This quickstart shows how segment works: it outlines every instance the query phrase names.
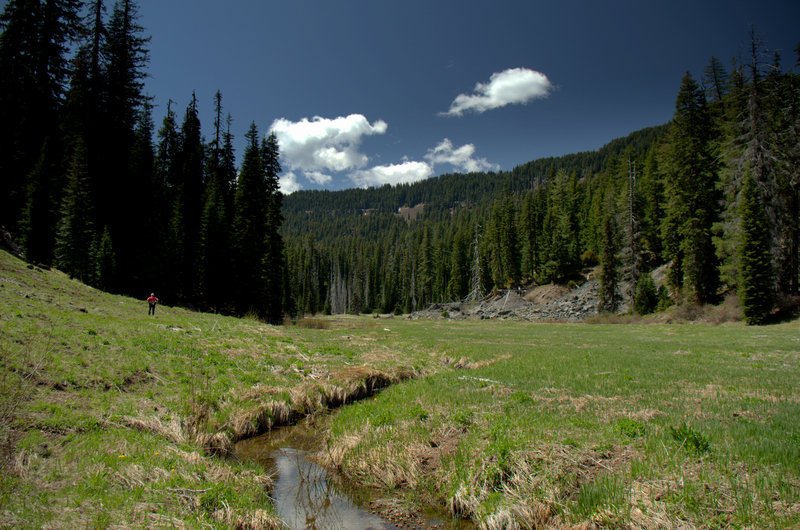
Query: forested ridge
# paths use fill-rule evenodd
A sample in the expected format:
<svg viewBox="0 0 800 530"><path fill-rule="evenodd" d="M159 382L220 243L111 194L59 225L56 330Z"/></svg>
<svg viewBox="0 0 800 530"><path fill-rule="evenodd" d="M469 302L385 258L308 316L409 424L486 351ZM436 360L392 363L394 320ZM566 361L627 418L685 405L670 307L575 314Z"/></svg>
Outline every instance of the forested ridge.
<svg viewBox="0 0 800 530"><path fill-rule="evenodd" d="M0 224L11 232L31 262L54 266L101 289L143 297L154 290L165 300L208 310L239 314L252 313L274 322L306 312L409 312L436 302L480 297L493 290L531 284L582 282L582 271L600 265L604 310L615 311L623 294L629 294L640 313L676 301L715 303L728 293L738 293L748 322L759 323L798 294L800 234L800 76L793 70L800 60L800 45L788 70L753 31L748 40L748 52L727 67L713 56L699 78L688 73L676 83L675 113L670 123L638 131L594 151L536 160L502 172L441 175L415 184L337 191L300 191L284 198L279 190L280 160L278 140L250 125L240 162L234 152L230 117L224 113L222 93L214 97L210 140L200 133L201 104L194 95L182 112L169 105L157 128L144 86L149 53L144 28L138 25L136 1L120 0L110 7L102 0L11 0L0 15L0 121ZM649 270L669 263L669 287L657 295ZM622 294L622 280L633 289Z"/></svg>
<svg viewBox="0 0 800 530"><path fill-rule="evenodd" d="M494 290L554 282L583 282L582 271L599 265L603 310L615 311L626 294L638 312L648 312L675 302L718 303L725 295L738 292L747 322L762 323L776 308L791 305L798 292L798 266L800 194L800 76L783 68L779 54L769 55L762 40L752 32L748 56L735 62L729 70L713 56L698 81L689 72L679 81L673 120L667 124L642 130L612 141L597 151L536 160L504 172L443 175L414 184L339 191L299 191L286 198L284 206L288 290L292 308L298 312L409 312L437 302L479 297ZM648 271L668 263L668 287L657 291ZM630 291L622 293L623 279Z"/></svg>

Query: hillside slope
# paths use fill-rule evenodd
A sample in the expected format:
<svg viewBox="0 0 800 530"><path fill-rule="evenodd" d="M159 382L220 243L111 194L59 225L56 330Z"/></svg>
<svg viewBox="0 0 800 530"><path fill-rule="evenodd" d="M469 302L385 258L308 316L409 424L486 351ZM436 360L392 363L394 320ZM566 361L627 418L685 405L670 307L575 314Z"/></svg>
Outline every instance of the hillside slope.
<svg viewBox="0 0 800 530"><path fill-rule="evenodd" d="M260 468L211 456L227 453L235 439L244 438L415 374L378 341L382 327L342 336L348 321L325 324L333 329L279 328L260 323L162 306L150 317L145 302L103 293L72 280L57 271L41 270L0 250L0 449L0 527L174 526L195 527L206 525L269 527L277 525L268 496L271 480ZM428 357L403 355L403 359L423 369Z"/></svg>

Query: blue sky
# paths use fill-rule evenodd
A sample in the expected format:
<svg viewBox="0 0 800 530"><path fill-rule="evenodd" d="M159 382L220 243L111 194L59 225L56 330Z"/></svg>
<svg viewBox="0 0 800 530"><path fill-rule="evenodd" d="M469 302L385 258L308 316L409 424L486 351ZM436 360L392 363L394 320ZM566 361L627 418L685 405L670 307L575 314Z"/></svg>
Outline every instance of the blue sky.
<svg viewBox="0 0 800 530"><path fill-rule="evenodd" d="M244 134L253 120L263 133L275 130L281 147L284 190L358 187L412 181L444 173L507 169L537 158L597 149L611 140L641 128L665 123L671 118L681 78L687 69L699 80L712 54L729 68L733 58L746 53L751 23L770 50L780 50L785 68L795 65L794 47L800 42L800 1L582 1L318 0L230 1L208 0L141 0L139 21L152 38L146 90L154 99L157 126L164 115L168 98L176 102L180 118L194 90L200 103L201 120L208 136L213 122L213 94L222 91L224 111L232 115L238 158L242 155Z"/></svg>

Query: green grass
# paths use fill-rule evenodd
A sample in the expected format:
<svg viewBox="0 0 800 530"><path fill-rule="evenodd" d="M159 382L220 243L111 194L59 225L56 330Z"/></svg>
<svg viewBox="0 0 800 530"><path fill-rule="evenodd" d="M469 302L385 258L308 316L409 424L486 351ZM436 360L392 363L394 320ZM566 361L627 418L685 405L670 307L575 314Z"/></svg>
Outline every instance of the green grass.
<svg viewBox="0 0 800 530"><path fill-rule="evenodd" d="M424 348L448 358L462 359L470 369L447 370L384 392L376 400L336 415L331 428L332 446L352 447L340 457L346 472L351 465L357 478L381 475L379 455L399 453L405 469L432 453L424 448L446 435L455 440L440 456L444 465L427 476L421 471L417 485L445 504L459 498L458 508L489 527L506 516L524 524L537 519L529 514L548 512L547 521L571 524L589 520L599 524L676 525L684 521L699 526L797 526L800 522L800 412L798 322L758 328L741 325L570 325L499 322L414 322L394 323L397 351ZM363 426L390 413L396 419L370 430ZM429 411L423 422L403 414L412 408ZM523 468L530 476L514 475ZM403 487L404 476L393 487Z"/></svg>
<svg viewBox="0 0 800 530"><path fill-rule="evenodd" d="M368 317L318 317L282 327L162 306L149 318L145 302L94 291L54 271L38 271L0 251L0 447L0 526L26 527L197 526L275 525L268 497L270 480L256 467L214 455L225 447L215 435L231 440L356 394L378 374L394 384L370 399L344 406L332 417L319 460L356 481L392 492L407 502L434 502L485 527L583 525L651 527L798 527L800 519L800 322L765 327L686 325L533 324L520 322L378 320Z"/></svg>
<svg viewBox="0 0 800 530"><path fill-rule="evenodd" d="M325 408L319 398L341 387L346 391L360 383L363 373L354 368L364 366L389 375L413 364L423 366L429 361L422 355L399 359L382 343L383 329L347 319L327 319L324 326L274 328L251 319L236 319L160 305L155 317L148 316L145 302L98 292L57 272L34 269L0 251L0 512L0 526L25 527L196 526L276 525L268 497L270 480L252 465L212 455L225 446L211 436L220 435L229 443L243 432L267 428L281 404L293 412Z"/></svg>

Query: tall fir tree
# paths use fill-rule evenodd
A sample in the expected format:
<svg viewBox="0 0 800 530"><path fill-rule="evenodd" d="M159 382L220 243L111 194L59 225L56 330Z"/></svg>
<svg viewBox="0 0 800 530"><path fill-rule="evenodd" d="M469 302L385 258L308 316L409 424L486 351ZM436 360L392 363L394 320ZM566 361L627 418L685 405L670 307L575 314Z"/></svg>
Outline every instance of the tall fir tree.
<svg viewBox="0 0 800 530"><path fill-rule="evenodd" d="M601 228L602 238L600 292L600 310L606 312L616 312L621 298L618 287L620 272L620 263L618 255L620 251L619 234L619 227L617 222L613 194L608 194L606 201L606 213L603 219Z"/></svg>
<svg viewBox="0 0 800 530"><path fill-rule="evenodd" d="M102 132L95 145L99 166L94 176L96 189L96 203L100 224L108 228L110 242L104 248L115 253L113 261L116 265L107 271L105 283L109 289L127 292L132 287L128 279L137 276L137 233L141 228L137 219L144 205L135 200L141 187L138 176L133 173L133 150L136 143L136 123L143 105L147 100L143 92L149 53L147 46L150 38L143 36L144 28L138 24L138 4L133 0L120 0L114 6L107 28L107 33L102 52L103 61L104 93L101 115Z"/></svg>
<svg viewBox="0 0 800 530"><path fill-rule="evenodd" d="M280 232L283 219L281 211L283 198L280 188L279 176L281 171L278 142L276 134L272 133L262 140L261 149L262 167L264 174L264 185L266 196L266 213L264 271L265 287L269 297L266 301L266 316L269 322L276 324L282 323L283 310L285 294L284 273L285 266L283 241Z"/></svg>
<svg viewBox="0 0 800 530"><path fill-rule="evenodd" d="M230 182L223 163L222 96L218 90L214 98L215 116L215 131L214 138L208 148L208 155L206 159L206 176L207 180L201 226L201 280L205 303L208 307L217 311L226 310L229 303L230 283L230 223L231 219L228 199Z"/></svg>
<svg viewBox="0 0 800 530"><path fill-rule="evenodd" d="M264 259L267 252L266 223L268 212L268 197L257 127L252 123L245 137L247 142L239 175L235 199L235 208L233 222L233 244L235 291L235 307L238 314L254 313L262 317L267 316Z"/></svg>
<svg viewBox="0 0 800 530"><path fill-rule="evenodd" d="M55 265L71 276L92 285L95 279L95 266L93 252L93 247L98 237L94 224L93 206L88 169L88 156L83 143L79 141L75 146L67 177L68 181L61 206L61 214L56 236L55 255Z"/></svg>
<svg viewBox="0 0 800 530"><path fill-rule="evenodd" d="M176 163L172 226L178 252L176 267L177 275L177 289L179 298L196 303L200 296L199 288L200 278L198 273L200 269L201 227L204 187L204 149L196 97L194 93L185 113L179 136L179 145L176 151Z"/></svg>
<svg viewBox="0 0 800 530"><path fill-rule="evenodd" d="M719 285L718 262L712 238L712 227L718 218L717 191L718 169L712 143L713 130L704 95L688 71L683 79L676 103L676 110L670 133L669 174L666 191L667 199L666 216L662 226L667 256L673 260L669 278L674 287L686 287L689 298L699 303L707 303L716 301Z"/></svg>
<svg viewBox="0 0 800 530"><path fill-rule="evenodd" d="M745 179L742 191L741 210L741 225L739 295L745 320L748 324L762 324L773 308L775 300L775 289L772 258L770 251L770 237L769 230L754 179L749 174Z"/></svg>

